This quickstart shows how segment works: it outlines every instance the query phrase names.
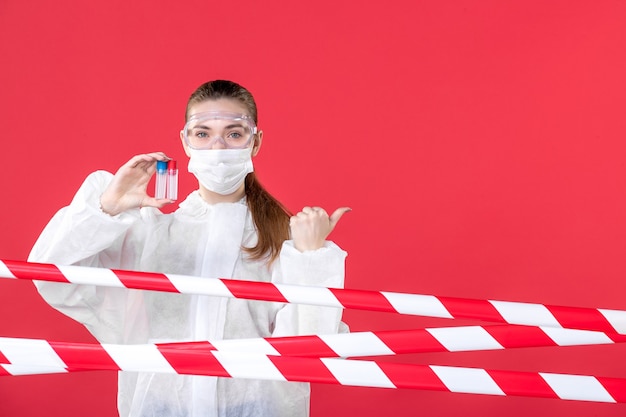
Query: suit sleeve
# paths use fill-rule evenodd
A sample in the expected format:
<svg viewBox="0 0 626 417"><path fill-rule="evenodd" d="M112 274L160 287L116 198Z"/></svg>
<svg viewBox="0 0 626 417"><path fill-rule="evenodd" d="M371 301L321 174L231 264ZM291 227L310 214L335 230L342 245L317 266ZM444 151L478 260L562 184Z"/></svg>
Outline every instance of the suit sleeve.
<svg viewBox="0 0 626 417"><path fill-rule="evenodd" d="M119 267L125 264L132 265L134 252L125 248L128 244L126 237L128 231L139 218L138 210L126 212L116 216L110 216L101 211L99 203L100 196L112 178L112 174L99 170L87 177L70 204L57 212L45 228L36 242L28 258L30 262L52 263L59 265L76 265L94 267ZM111 288L39 281L34 282L40 294L51 306L84 325L102 342L118 343L122 334L129 290L121 288Z"/></svg>

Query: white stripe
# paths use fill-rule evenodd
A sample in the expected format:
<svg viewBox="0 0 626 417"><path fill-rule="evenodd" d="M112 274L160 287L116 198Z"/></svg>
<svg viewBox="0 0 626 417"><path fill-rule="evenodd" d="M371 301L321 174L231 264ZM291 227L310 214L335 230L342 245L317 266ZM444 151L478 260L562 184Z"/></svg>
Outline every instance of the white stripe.
<svg viewBox="0 0 626 417"><path fill-rule="evenodd" d="M319 358L338 381L342 385L373 387L392 388L396 388L394 384L378 366L375 362L357 361L346 361L342 359L324 358Z"/></svg>
<svg viewBox="0 0 626 417"><path fill-rule="evenodd" d="M215 278L205 278L171 274L166 274L172 284L180 293L189 294L209 295L233 298L233 294L228 289L224 283L219 279Z"/></svg>
<svg viewBox="0 0 626 417"><path fill-rule="evenodd" d="M601 313L613 327L615 331L621 334L626 334L626 311L617 310L601 309L597 309Z"/></svg>
<svg viewBox="0 0 626 417"><path fill-rule="evenodd" d="M16 279L16 278L10 271L6 266L4 262L0 261L0 278L9 278Z"/></svg>
<svg viewBox="0 0 626 417"><path fill-rule="evenodd" d="M287 300L291 303L304 304L311 304L321 306L325 306L343 308L343 306L337 298L328 288L322 287L302 286L294 285L281 284L276 286L276 287L284 297Z"/></svg>
<svg viewBox="0 0 626 417"><path fill-rule="evenodd" d="M376 355L394 355L395 353L381 340L371 332L357 332L359 333L343 334L318 335L318 337L324 342L340 357L348 357L353 356L358 357Z"/></svg>
<svg viewBox="0 0 626 417"><path fill-rule="evenodd" d="M595 377L591 376L568 375L562 374L538 373L542 377L561 399L570 400L581 400L616 403L616 402Z"/></svg>
<svg viewBox="0 0 626 417"><path fill-rule="evenodd" d="M461 351L488 350L504 349L504 347L490 334L483 328L479 326L467 326L463 327L443 328L429 328L425 329L443 345L447 349L452 352Z"/></svg>
<svg viewBox="0 0 626 417"><path fill-rule="evenodd" d="M430 367L441 380L448 389L453 392L481 394L502 395L506 395L489 375L485 370L481 369L441 366L430 365Z"/></svg>
<svg viewBox="0 0 626 417"><path fill-rule="evenodd" d="M546 333L557 345L564 346L585 345L610 344L614 343L605 333L596 331L558 328L554 327L540 327L540 329Z"/></svg>
<svg viewBox="0 0 626 417"><path fill-rule="evenodd" d="M211 352L229 374L234 378L245 378L271 380L286 381L286 379L280 372L267 356L259 354L215 351Z"/></svg>
<svg viewBox="0 0 626 417"><path fill-rule="evenodd" d="M77 284L87 284L100 286L121 287L123 288L124 286L119 279L113 272L112 270L103 268L92 268L77 266L57 266L61 272L69 282Z"/></svg>
<svg viewBox="0 0 626 417"><path fill-rule="evenodd" d="M67 369L60 367L37 366L21 365L4 364L0 364L0 367L4 368L7 372L15 376L26 375L52 374L57 373L68 373Z"/></svg>
<svg viewBox="0 0 626 417"><path fill-rule="evenodd" d="M398 313L405 314L433 317L450 318L454 318L447 310L443 304L435 296L416 294L410 294L387 292L381 292Z"/></svg>
<svg viewBox="0 0 626 417"><path fill-rule="evenodd" d="M66 365L46 340L28 339L6 338L0 338L0 351L9 361L12 365L21 366L40 366L56 368L65 368Z"/></svg>
<svg viewBox="0 0 626 417"><path fill-rule="evenodd" d="M540 304L524 303L518 302L498 301L488 300L503 317L508 323L513 324L543 326L562 327L548 309L544 306Z"/></svg>
<svg viewBox="0 0 626 417"><path fill-rule="evenodd" d="M158 350L155 345L124 345L102 344L102 346L116 363L122 371L156 372L171 373L177 373Z"/></svg>
<svg viewBox="0 0 626 417"><path fill-rule="evenodd" d="M210 341L210 343L217 349L215 350L230 352L238 352L259 353L269 355L280 356L280 353L268 342L264 339L260 338L252 338L250 339L229 339Z"/></svg>

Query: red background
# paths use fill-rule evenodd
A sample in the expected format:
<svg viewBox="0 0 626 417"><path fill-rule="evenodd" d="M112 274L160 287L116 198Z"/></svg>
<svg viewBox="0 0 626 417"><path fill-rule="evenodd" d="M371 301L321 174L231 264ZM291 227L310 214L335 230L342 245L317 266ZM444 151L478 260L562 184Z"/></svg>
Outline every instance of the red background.
<svg viewBox="0 0 626 417"><path fill-rule="evenodd" d="M97 168L114 171L133 154L161 150L180 160L182 194L194 189L178 139L187 97L203 81L218 78L234 79L250 89L257 98L265 141L255 166L264 184L293 211L314 203L330 210L344 204L352 207L331 237L348 251L346 287L577 306L625 309L626 199L625 195L626 1L510 1L272 2L241 0L237 2L117 0L104 2L33 0L0 1L0 131L3 153L0 258L24 260L40 231L57 209L67 204L86 175ZM313 385L312 415L478 416L493 415L624 416L626 406L556 400L317 385ZM0 378L0 416L110 416L115 414L115 373L95 372L80 374ZM382 359L415 363L626 377L626 345L522 349L508 351L415 355ZM85 329L46 306L28 282L0 281L0 336L91 341ZM458 322L347 310L344 317L354 331L449 326Z"/></svg>

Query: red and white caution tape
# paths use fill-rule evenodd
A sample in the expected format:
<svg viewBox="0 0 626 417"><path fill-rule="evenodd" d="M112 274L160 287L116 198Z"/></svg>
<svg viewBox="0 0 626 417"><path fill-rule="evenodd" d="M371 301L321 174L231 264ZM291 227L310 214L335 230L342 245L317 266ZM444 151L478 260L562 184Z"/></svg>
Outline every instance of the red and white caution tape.
<svg viewBox="0 0 626 417"><path fill-rule="evenodd" d="M546 373L515 372L441 366L412 365L336 359L332 356L348 357L436 351L456 351L502 349L515 347L618 343L626 340L626 311L553 306L505 301L475 300L424 295L283 285L216 278L208 278L10 261L0 261L0 277L119 287L259 300L384 311L433 317L477 319L515 324L520 326L473 326L402 331L368 332L350 334L149 345L76 344L26 339L0 338L0 375L15 375L97 370L156 372L287 381L300 381L376 387L426 389L478 394L531 396L585 401L626 402L626 379Z"/></svg>
<svg viewBox="0 0 626 417"><path fill-rule="evenodd" d="M626 379L565 374L500 371L459 367L386 363L328 358L310 358L274 356L257 353L211 351L202 349L184 349L168 346L146 345L116 345L62 344L30 339L26 343L0 338L0 364L0 375L15 375L93 370L112 370L199 375L284 381L312 382L369 387L422 389L487 395L544 397L570 400L604 402L626 402Z"/></svg>
<svg viewBox="0 0 626 417"><path fill-rule="evenodd" d="M427 295L303 286L236 280L221 278L211 278L169 274L128 271L74 266L62 266L5 260L0 262L0 278L24 279L107 286L226 297L366 310L432 317L483 320L493 322L523 325L557 327L626 334L626 311L618 310L555 306L529 303L489 300L478 300Z"/></svg>
<svg viewBox="0 0 626 417"><path fill-rule="evenodd" d="M467 326L388 331L359 332L340 334L221 340L202 342L188 342L157 345L160 347L258 353L276 356L322 357L360 357L435 352L452 352L509 349L513 348L612 344L626 342L626 335L614 334L591 331L545 327L506 325L494 325L492 326Z"/></svg>
<svg viewBox="0 0 626 417"><path fill-rule="evenodd" d="M210 351L258 353L275 356L319 357L360 357L435 352L452 352L490 350L499 350L526 347L545 347L610 344L626 342L626 335L612 334L582 330L509 325L494 325L492 326L465 326L441 328L346 333L342 334L295 336L267 338L232 339L192 342L178 342L154 344L159 349L179 349L199 351ZM32 346L49 343L56 352L63 352L62 356L73 358L72 352L83 352L90 355L95 354L93 345L63 342L50 342L34 339L0 338L0 363L13 363L2 359L3 351L14 352L19 351L32 352ZM39 364L36 354L29 354L29 363ZM78 367L81 363L72 363L70 367ZM84 360L85 356L79 356L79 360Z"/></svg>

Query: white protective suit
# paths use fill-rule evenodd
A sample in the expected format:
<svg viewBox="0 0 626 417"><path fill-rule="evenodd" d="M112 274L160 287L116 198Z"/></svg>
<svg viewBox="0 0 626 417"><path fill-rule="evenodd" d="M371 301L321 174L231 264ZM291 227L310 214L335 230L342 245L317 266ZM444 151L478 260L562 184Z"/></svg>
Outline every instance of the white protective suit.
<svg viewBox="0 0 626 417"><path fill-rule="evenodd" d="M250 260L240 247L253 247L257 238L255 227L245 201L208 205L196 191L190 194L173 214L164 214L153 208L134 209L111 217L99 209L99 198L113 176L109 172L99 171L88 176L69 206L61 209L45 228L32 250L28 261L213 277L229 277L246 280L331 287L343 287L345 252L332 242L315 251L299 252L290 240L284 243L279 258L269 268L265 262ZM37 289L48 303L63 313L84 324L100 343L128 344L337 333L340 324L341 310L333 308L124 289L58 283L36 282ZM309 412L309 384L166 374L119 372L118 406L120 417L286 416L306 416Z"/></svg>

